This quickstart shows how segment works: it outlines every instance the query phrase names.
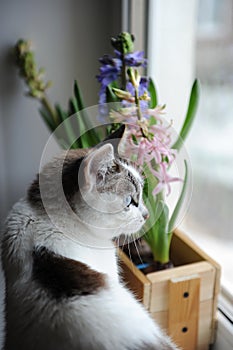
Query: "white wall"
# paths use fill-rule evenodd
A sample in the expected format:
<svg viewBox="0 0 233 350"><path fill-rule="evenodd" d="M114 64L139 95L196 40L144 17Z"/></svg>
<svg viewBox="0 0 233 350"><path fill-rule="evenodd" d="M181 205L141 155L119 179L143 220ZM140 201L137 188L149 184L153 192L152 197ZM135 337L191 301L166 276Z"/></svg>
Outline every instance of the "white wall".
<svg viewBox="0 0 233 350"><path fill-rule="evenodd" d="M178 131L185 115L188 100L192 84L195 77L195 57L197 10L197 0L149 0L149 27L148 50L148 59L149 63L148 70L148 75L152 77L157 86L159 94L159 100L160 104L166 104L166 110L168 118L174 120L174 127Z"/></svg>

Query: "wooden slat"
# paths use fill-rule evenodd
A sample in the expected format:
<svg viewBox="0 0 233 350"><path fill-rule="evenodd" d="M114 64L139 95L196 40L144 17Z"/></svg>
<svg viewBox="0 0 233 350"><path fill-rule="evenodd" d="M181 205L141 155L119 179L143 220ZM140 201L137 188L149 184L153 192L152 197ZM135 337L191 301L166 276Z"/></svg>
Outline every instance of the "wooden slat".
<svg viewBox="0 0 233 350"><path fill-rule="evenodd" d="M199 350L203 350L203 349L207 350L209 349L209 345L211 341L211 334L212 318L212 314L213 300L211 299L200 304L199 315L198 339L198 345L197 349Z"/></svg>
<svg viewBox="0 0 233 350"><path fill-rule="evenodd" d="M208 300L213 298L214 294L215 276L215 269L207 262L204 261L196 263L182 266L168 270L149 274L147 276L148 280L152 283L151 296L150 305L149 309L151 313L168 310L169 286L169 280L173 278L184 278L190 277L193 275L198 275L201 281L200 294L200 301Z"/></svg>
<svg viewBox="0 0 233 350"><path fill-rule="evenodd" d="M221 271L221 268L219 264L213 259L203 250L191 239L179 229L175 229L172 240L174 240L173 247L174 245L174 250L173 254L174 256L178 253L180 249L179 246L182 246L181 251L183 258L182 257L183 262L179 262L183 264L191 263L204 260L207 261L213 265L217 270ZM193 253L190 252L193 251ZM190 255L187 254L192 254Z"/></svg>
<svg viewBox="0 0 233 350"><path fill-rule="evenodd" d="M143 273L138 269L136 267L129 259L120 249L118 253L120 260L120 267L122 267L122 270L121 275L128 288L133 292L135 296L138 300L142 301L146 309L150 308L149 307L150 299L151 287L151 283Z"/></svg>
<svg viewBox="0 0 233 350"><path fill-rule="evenodd" d="M189 278L180 279L174 279L170 280L169 285L169 300L168 323L168 332L169 334L176 344L184 350L196 350L197 346L198 328L199 311L200 289L200 278L196 277Z"/></svg>
<svg viewBox="0 0 233 350"><path fill-rule="evenodd" d="M166 332L168 331L168 311L159 311L161 312L157 312L151 313L151 315L152 317L161 328Z"/></svg>
<svg viewBox="0 0 233 350"><path fill-rule="evenodd" d="M195 261L199 261L199 259L207 261L215 268L215 280L213 301L212 310L212 324L211 328L212 328L210 344L215 343L216 333L216 327L217 311L218 297L220 290L221 266L212 258L207 254L197 245L185 234L181 230L177 229L174 232L172 242L171 250L173 253L174 262L180 264L185 263L189 263L190 260Z"/></svg>
<svg viewBox="0 0 233 350"><path fill-rule="evenodd" d="M171 245L171 259L175 265L176 266L186 265L192 263L199 262L204 260L206 259L203 259L202 253L196 245L184 234L180 231L176 230L173 235Z"/></svg>
<svg viewBox="0 0 233 350"><path fill-rule="evenodd" d="M209 348L211 332L212 316L212 299L201 302L199 308L199 316L198 335L197 346L196 350L208 350ZM168 332L168 310L166 311L155 312L151 314L152 318L158 323L161 328Z"/></svg>

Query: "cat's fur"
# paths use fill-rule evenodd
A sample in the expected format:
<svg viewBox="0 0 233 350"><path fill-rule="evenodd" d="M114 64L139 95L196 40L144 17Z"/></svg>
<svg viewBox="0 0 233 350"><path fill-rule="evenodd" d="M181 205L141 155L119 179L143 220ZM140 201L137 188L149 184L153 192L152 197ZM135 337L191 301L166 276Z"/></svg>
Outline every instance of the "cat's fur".
<svg viewBox="0 0 233 350"><path fill-rule="evenodd" d="M14 206L7 220L2 243L2 258L6 281L6 333L5 350L143 350L147 349L168 350L177 349L149 316L143 307L123 285L119 279L116 252L111 238L118 236L123 232L129 234L139 230L148 216L142 200L142 182L139 174L132 166L115 157L112 145L108 143L93 150L84 150L70 151L63 157L57 158L47 165L29 189L27 198L23 199ZM60 201L60 189L55 175L62 166L61 181L65 197ZM67 211L64 204L64 198L73 210ZM39 184L43 186L43 196L40 191Z"/></svg>

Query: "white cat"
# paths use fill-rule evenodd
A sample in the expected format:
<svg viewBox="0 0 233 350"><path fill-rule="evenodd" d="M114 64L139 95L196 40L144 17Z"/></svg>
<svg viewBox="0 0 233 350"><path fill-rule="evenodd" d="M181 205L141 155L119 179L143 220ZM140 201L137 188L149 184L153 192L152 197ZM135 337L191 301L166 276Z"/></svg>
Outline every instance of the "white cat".
<svg viewBox="0 0 233 350"><path fill-rule="evenodd" d="M125 287L119 279L116 252L112 239L123 233L130 234L139 230L149 214L142 201L142 181L138 172L129 164L115 156L113 146L108 143L95 149L70 151L61 158L57 158L47 165L29 189L27 198L23 199L14 206L7 220L2 243L2 259L6 282L6 331L5 350L144 350L148 349L173 350L177 348L153 321L143 307ZM62 167L61 181L64 192L63 200L60 199L60 188L57 182L57 174ZM64 198L70 206L73 216L67 212Z"/></svg>

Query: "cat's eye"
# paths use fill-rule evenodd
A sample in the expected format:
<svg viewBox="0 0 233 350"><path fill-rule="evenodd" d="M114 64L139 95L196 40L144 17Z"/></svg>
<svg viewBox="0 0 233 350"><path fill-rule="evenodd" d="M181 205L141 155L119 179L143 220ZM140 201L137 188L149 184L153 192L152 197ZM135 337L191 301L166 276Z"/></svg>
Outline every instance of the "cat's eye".
<svg viewBox="0 0 233 350"><path fill-rule="evenodd" d="M128 208L130 206L132 199L132 197L131 196L127 196L125 199L125 204Z"/></svg>
<svg viewBox="0 0 233 350"><path fill-rule="evenodd" d="M138 205L135 201L132 196L127 196L125 199L125 204L128 208L130 205L138 206Z"/></svg>

